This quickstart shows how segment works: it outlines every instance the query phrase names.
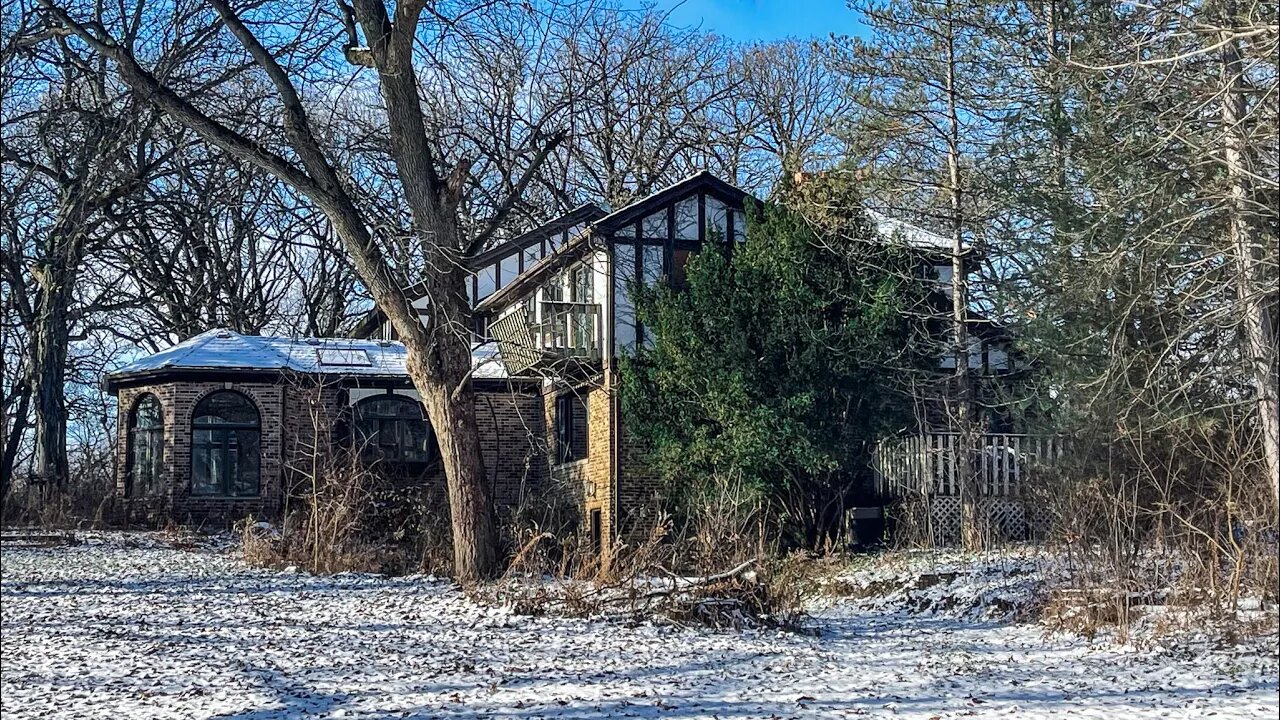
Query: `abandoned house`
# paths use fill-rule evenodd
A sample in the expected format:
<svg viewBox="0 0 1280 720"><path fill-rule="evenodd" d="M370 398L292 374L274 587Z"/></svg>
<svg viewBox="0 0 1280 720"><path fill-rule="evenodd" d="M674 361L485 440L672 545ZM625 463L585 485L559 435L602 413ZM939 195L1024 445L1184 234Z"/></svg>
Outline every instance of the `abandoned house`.
<svg viewBox="0 0 1280 720"><path fill-rule="evenodd" d="M476 316L473 376L486 470L499 510L566 489L578 511L579 527L598 548L645 526L658 490L656 478L644 472L640 448L629 441L616 390L616 359L646 340L645 328L637 323L627 289L635 283L682 282L685 263L706 243L741 243L746 235L745 192L704 171L610 213L590 203L470 258L470 297ZM307 462L308 454L340 422L359 443L361 456L398 470L402 481L443 485L432 434L404 367L404 349L376 310L364 320L354 339L257 337L214 329L123 367L104 378L107 389L119 399L118 490L131 507L180 520L222 520L280 514L291 475ZM939 275L951 272L946 239L875 215L881 229L925 250L923 257L937 257ZM973 363L996 372L1010 368L1009 354L994 341L975 346Z"/></svg>

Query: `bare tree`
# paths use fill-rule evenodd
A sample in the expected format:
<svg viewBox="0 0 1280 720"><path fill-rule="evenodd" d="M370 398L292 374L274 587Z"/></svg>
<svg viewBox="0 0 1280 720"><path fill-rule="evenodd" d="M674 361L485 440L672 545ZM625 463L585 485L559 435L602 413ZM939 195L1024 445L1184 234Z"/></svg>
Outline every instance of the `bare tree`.
<svg viewBox="0 0 1280 720"><path fill-rule="evenodd" d="M732 132L731 140L721 145L733 156L727 162L737 169L734 174L748 186L766 186L780 177L787 178L800 171L825 169L843 159L844 149L838 131L856 107L849 78L837 68L828 50L815 42L805 43L795 40L786 40L776 43L751 45L740 49L730 71L737 83L729 99L725 122Z"/></svg>
<svg viewBox="0 0 1280 720"><path fill-rule="evenodd" d="M70 345L93 315L120 305L110 291L95 292L81 283L90 261L115 232L112 211L125 196L137 190L163 161L150 142L156 119L105 76L92 71L100 61L67 42L63 33L33 33L30 15L23 15L23 24L4 47L5 74L16 80L19 90L10 93L4 108L5 135L0 140L7 188L5 278L12 295L10 304L26 333L27 375L34 425L34 476L58 487L68 480L66 387ZM124 27L126 37L138 33L137 23Z"/></svg>
<svg viewBox="0 0 1280 720"><path fill-rule="evenodd" d="M962 0L886 0L857 5L876 32L871 41L844 40L836 55L856 84L860 121L850 135L851 147L873 201L898 217L919 218L925 227L944 227L950 242L950 339L948 353L953 370L945 399L950 423L959 435L958 457L973 458L979 426L975 408L969 324L971 318L970 251L975 239L971 194L973 182L967 171L984 149L988 104L979 77L983 44L980 5ZM966 547L978 547L983 541L979 520L977 475L974 468L961 467L962 538Z"/></svg>
<svg viewBox="0 0 1280 720"><path fill-rule="evenodd" d="M483 246L564 135L561 131L533 127L512 154L524 159L524 169L481 230L465 234L459 212L473 158L450 156L443 139L424 114L420 69L430 69L437 78L448 78L447 50L485 36L471 19L496 12L528 12L483 3L444 9L416 0L403 0L390 7L376 0L357 0L352 6L339 1L337 18L318 10L300 15L278 5L246 5L212 0L216 17L194 13L187 18L190 34L201 37L224 26L274 89L283 154L229 127L196 104L201 87L180 85L144 66L137 48L104 21L86 18L80 9L55 0L39 0L56 32L68 33L111 64L112 75L163 112L237 160L263 169L307 198L327 217L362 281L407 348L409 372L437 434L448 484L456 573L466 582L489 576L496 568L495 538L470 385L472 325L461 258ZM336 33L345 38L341 55L355 67L375 71L399 188L411 218L412 241L426 271L418 284L431 300L421 316L405 292L410 280L394 265L350 187L357 180L337 166L297 87L306 76L293 63L318 38ZM322 48L305 59L318 68L333 54ZM259 17L275 20L271 34L254 32Z"/></svg>
<svg viewBox="0 0 1280 720"><path fill-rule="evenodd" d="M717 107L741 89L728 72L732 49L724 40L699 31L672 27L660 13L606 10L585 12L571 34L562 39L556 63L556 86L575 89L576 97L552 99L548 102L568 106L568 140L552 157L547 171L538 177L542 188L567 206L589 200L620 206L702 168L721 170L717 149L727 138L716 116Z"/></svg>

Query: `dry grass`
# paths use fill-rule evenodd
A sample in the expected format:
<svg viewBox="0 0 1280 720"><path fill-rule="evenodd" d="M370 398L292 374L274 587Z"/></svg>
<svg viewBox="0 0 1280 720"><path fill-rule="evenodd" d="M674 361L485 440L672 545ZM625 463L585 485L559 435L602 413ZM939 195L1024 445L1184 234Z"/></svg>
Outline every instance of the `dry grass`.
<svg viewBox="0 0 1280 720"><path fill-rule="evenodd" d="M116 491L112 447L78 447L71 457L70 481L63 488L22 480L14 481L3 500L2 520L5 526L24 526L57 529L90 528L100 529L111 525L116 519Z"/></svg>
<svg viewBox="0 0 1280 720"><path fill-rule="evenodd" d="M805 628L804 596L815 584L804 581L809 563L801 556L780 558L772 553L759 554L760 548L767 547L763 527L752 512L729 517L700 515L673 532L671 518L662 514L642 533L632 527L624 535L641 538L631 543L617 541L608 550L608 565L581 533L564 537L534 528L523 531L524 542L516 547L510 568L500 583L472 590L480 601L505 604L524 614L606 618L626 622L658 619L668 622L723 628L778 627L800 630ZM709 505L717 514L723 506Z"/></svg>

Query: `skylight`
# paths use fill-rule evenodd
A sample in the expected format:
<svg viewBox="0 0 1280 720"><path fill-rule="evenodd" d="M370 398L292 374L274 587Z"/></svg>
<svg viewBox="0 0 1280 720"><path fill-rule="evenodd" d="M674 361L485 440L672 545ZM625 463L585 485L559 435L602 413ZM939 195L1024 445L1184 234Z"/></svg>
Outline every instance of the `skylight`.
<svg viewBox="0 0 1280 720"><path fill-rule="evenodd" d="M320 347L315 349L320 366L370 366L372 363L366 351L362 349Z"/></svg>

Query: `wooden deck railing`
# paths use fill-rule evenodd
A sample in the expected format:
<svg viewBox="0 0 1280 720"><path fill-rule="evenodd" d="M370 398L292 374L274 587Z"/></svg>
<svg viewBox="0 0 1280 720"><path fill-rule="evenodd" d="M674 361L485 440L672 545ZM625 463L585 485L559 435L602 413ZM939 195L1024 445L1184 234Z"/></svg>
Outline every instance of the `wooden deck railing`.
<svg viewBox="0 0 1280 720"><path fill-rule="evenodd" d="M949 496L960 496L965 469L959 452L960 434L952 432L934 432L883 442L875 451L873 461L878 491L883 495L898 496L910 493ZM986 496L1010 496L1020 494L1037 469L1059 459L1063 454L1064 442L1062 437L1019 434L1001 434L985 433L979 435L971 453L967 471L975 474L980 495Z"/></svg>
<svg viewBox="0 0 1280 720"><path fill-rule="evenodd" d="M518 374L535 367L567 358L594 361L601 359L602 337L602 319L599 305L591 303L563 302L543 302L541 309L542 322L535 322L525 305L518 306L488 326L488 335L496 342L509 373Z"/></svg>
<svg viewBox="0 0 1280 720"><path fill-rule="evenodd" d="M563 357L574 357L595 360L600 359L602 344L602 321L600 305L591 303L552 301L544 301L542 305L542 322L535 326L541 348Z"/></svg>

